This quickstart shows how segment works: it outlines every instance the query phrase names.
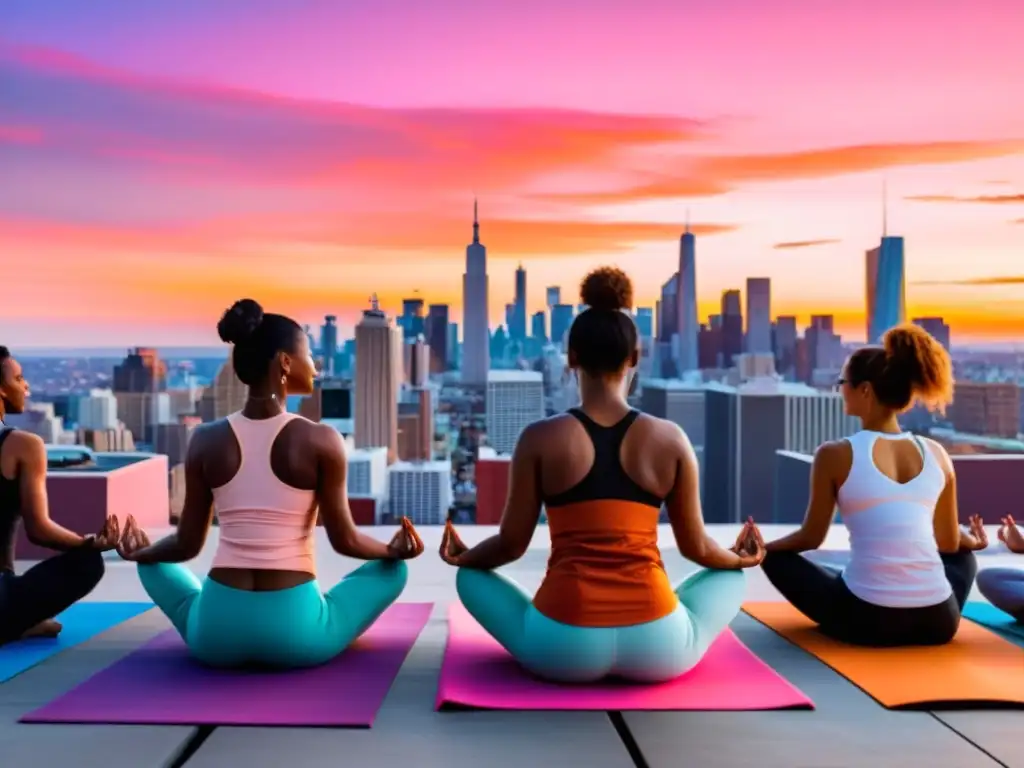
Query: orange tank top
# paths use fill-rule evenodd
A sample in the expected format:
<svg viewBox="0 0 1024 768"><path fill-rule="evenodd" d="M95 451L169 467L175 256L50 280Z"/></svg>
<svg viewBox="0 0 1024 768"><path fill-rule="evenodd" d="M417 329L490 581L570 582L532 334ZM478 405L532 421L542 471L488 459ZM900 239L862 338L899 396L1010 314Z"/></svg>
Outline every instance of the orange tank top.
<svg viewBox="0 0 1024 768"><path fill-rule="evenodd" d="M568 411L580 421L594 445L595 459L590 472L576 487L545 500L552 547L547 573L532 603L539 612L558 622L575 626L606 627L630 626L656 620L673 612L679 603L665 571L657 543L661 499L637 485L623 470L619 456L623 439L639 413L634 410L614 426L598 425L579 408Z"/></svg>
<svg viewBox="0 0 1024 768"><path fill-rule="evenodd" d="M657 528L660 510L645 504L619 500L595 500L580 502L547 511L552 547L546 576L534 599L534 606L542 614L556 621L573 626L608 627L629 626L653 621L672 613L678 605L678 599L666 574L657 543Z"/></svg>

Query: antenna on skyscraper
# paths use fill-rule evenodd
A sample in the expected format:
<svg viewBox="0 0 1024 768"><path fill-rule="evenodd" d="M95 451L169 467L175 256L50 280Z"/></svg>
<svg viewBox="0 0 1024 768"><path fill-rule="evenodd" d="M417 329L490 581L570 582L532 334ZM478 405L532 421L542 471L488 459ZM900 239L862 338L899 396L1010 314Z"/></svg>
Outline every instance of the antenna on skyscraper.
<svg viewBox="0 0 1024 768"><path fill-rule="evenodd" d="M473 222L473 244L479 244L479 231L478 208L478 202L474 193Z"/></svg>
<svg viewBox="0 0 1024 768"><path fill-rule="evenodd" d="M685 215L685 233L688 234L690 233L690 209L687 207Z"/></svg>

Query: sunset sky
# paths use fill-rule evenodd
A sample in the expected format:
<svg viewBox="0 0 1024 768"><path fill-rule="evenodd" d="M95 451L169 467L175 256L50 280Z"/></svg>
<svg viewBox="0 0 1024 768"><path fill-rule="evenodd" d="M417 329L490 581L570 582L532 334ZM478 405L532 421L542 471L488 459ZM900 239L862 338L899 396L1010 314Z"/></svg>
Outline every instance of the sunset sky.
<svg viewBox="0 0 1024 768"><path fill-rule="evenodd" d="M374 291L391 312L416 291L428 302L447 302L461 321L461 280L475 194L480 202L482 239L489 248L491 318L500 323L518 262L527 269L530 311L541 308L546 285L560 285L571 300L586 269L614 262L634 275L640 305L651 305L677 261L678 239L688 209L697 237L697 284L702 318L715 309L722 291L756 275L772 278L773 314L833 313L849 339L864 336L864 254L881 236L883 179L887 183L889 232L906 236L909 313L945 315L957 340L1024 340L1024 4L1017 0L599 0L566 4L547 0L4 0L0 39L0 343L14 347L215 343L215 321L226 306L243 295L314 325L331 312L350 328Z"/></svg>

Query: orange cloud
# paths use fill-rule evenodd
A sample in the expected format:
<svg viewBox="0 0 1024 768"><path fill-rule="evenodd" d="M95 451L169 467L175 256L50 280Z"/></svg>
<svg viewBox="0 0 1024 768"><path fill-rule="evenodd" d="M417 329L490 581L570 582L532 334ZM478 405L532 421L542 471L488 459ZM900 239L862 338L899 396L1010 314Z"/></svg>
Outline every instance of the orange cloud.
<svg viewBox="0 0 1024 768"><path fill-rule="evenodd" d="M940 203L972 203L1001 205L1006 204L1024 204L1024 194L1011 194L1007 195L988 195L964 197L949 195L918 195L905 197L906 200L919 202Z"/></svg>
<svg viewBox="0 0 1024 768"><path fill-rule="evenodd" d="M1024 276L994 276L992 277L968 278L955 280L937 281L918 281L913 284L917 285L961 286L991 286L1024 285Z"/></svg>
<svg viewBox="0 0 1024 768"><path fill-rule="evenodd" d="M581 204L615 204L647 199L703 197L723 194L749 181L784 181L808 178L819 178L883 170L892 167L960 163L1024 153L1024 141L980 141L976 142L938 142L844 146L787 153L700 156L690 153L683 157L663 159L663 164L675 168L675 172L658 174L638 172L634 180L616 188L594 191L590 189L545 195L541 197Z"/></svg>
<svg viewBox="0 0 1024 768"><path fill-rule="evenodd" d="M774 243L773 248L778 250L801 249L839 243L842 240L834 239L818 239L814 240L793 241Z"/></svg>
<svg viewBox="0 0 1024 768"><path fill-rule="evenodd" d="M26 220L0 220L0 242L29 244L44 242L56 246L114 250L123 253L144 251L163 254L194 250L205 260L217 253L222 265L234 260L240 265L251 262L254 242L272 250L275 244L286 250L290 244L383 251L374 260L388 259L387 251L395 252L395 260L408 261L407 250L434 254L443 259L462 260L462 252L471 235L469 209L464 217L441 217L420 213L401 215L370 214L356 217L302 216L285 215L208 221L189 226L119 226L75 225ZM616 253L626 251L641 242L670 241L679 236L680 225L648 222L571 219L554 220L494 217L482 219L481 236L493 258L577 256L595 252ZM711 236L736 230L735 224L695 223L689 227L697 236Z"/></svg>

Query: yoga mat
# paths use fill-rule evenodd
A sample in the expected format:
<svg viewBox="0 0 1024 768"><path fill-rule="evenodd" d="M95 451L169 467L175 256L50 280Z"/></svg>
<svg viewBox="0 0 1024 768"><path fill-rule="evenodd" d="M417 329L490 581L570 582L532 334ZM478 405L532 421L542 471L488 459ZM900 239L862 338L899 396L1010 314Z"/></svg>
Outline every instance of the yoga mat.
<svg viewBox="0 0 1024 768"><path fill-rule="evenodd" d="M965 606L963 613L964 617L995 631L1007 639L1019 645L1024 645L1024 623L1018 622L1014 618L991 604L979 602L968 602Z"/></svg>
<svg viewBox="0 0 1024 768"><path fill-rule="evenodd" d="M952 643L943 646L891 648L863 648L842 643L822 635L812 622L787 602L752 602L744 605L744 611L845 677L885 707L892 709L918 709L987 707L996 706L1024 708L1024 650L977 624L963 621Z"/></svg>
<svg viewBox="0 0 1024 768"><path fill-rule="evenodd" d="M439 709L458 707L501 710L657 710L723 711L795 709L814 709L811 700L756 656L729 629L718 637L697 667L677 680L659 684L643 684L624 682L605 682L593 684L560 684L539 680L523 670L501 646L475 621L460 603L449 608L449 634L442 665L435 707Z"/></svg>
<svg viewBox="0 0 1024 768"><path fill-rule="evenodd" d="M121 602L117 603L93 602L82 602L74 605L54 618L64 626L57 638L35 638L16 641L0 646L0 682L6 681L68 648L80 644L105 631L152 608L152 603Z"/></svg>
<svg viewBox="0 0 1024 768"><path fill-rule="evenodd" d="M326 665L309 669L285 671L218 670L205 667L190 658L182 639L171 629L57 699L21 718L22 723L69 723L294 726L335 726L370 727L407 655L428 620L433 605L427 603L404 603L391 606L348 650Z"/></svg>

